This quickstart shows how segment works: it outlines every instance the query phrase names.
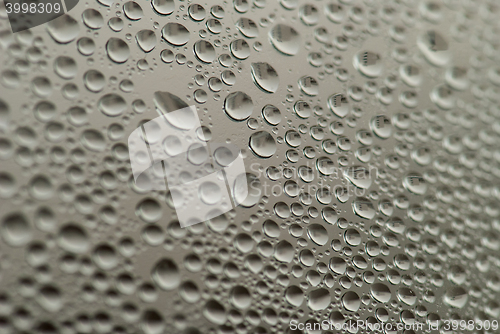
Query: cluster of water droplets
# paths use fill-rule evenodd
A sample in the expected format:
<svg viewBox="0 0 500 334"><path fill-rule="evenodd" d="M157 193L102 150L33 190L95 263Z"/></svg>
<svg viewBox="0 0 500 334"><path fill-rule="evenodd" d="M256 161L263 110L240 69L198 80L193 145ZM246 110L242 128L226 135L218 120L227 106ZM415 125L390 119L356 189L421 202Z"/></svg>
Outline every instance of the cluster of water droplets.
<svg viewBox="0 0 500 334"><path fill-rule="evenodd" d="M370 1L233 0L220 3L173 0L127 1L100 0L80 3L74 10L40 27L12 35L4 10L0 10L0 198L0 274L0 331L47 333L292 333L289 321L347 323L358 321L411 323L451 319L497 320L500 315L499 235L500 167L500 83L498 6L492 1ZM195 104L203 124L197 133L201 139L231 142L243 149L250 192L239 207L206 222L181 229L168 190L150 192L133 181L126 138L136 128L159 115ZM165 152L177 152L181 146L178 138L165 139ZM203 158L204 152L195 146L187 154L191 162ZM208 189L200 194L207 202L214 192ZM168 120L181 127L185 120Z"/></svg>

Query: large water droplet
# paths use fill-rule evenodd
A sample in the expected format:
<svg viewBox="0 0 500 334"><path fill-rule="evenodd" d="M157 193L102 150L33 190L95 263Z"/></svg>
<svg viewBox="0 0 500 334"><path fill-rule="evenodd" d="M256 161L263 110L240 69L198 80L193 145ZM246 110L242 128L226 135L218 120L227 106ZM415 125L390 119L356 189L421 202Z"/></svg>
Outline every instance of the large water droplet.
<svg viewBox="0 0 500 334"><path fill-rule="evenodd" d="M330 304L331 302L331 298L330 294L328 290L323 288L322 288L311 291L308 296L308 305L311 310L316 311L323 310L327 308Z"/></svg>
<svg viewBox="0 0 500 334"><path fill-rule="evenodd" d="M310 76L305 76L301 78L300 78L298 83L301 90L304 94L311 96L315 96L319 94L319 84L316 79Z"/></svg>
<svg viewBox="0 0 500 334"><path fill-rule="evenodd" d="M97 10L90 8L85 10L82 14L82 19L85 25L90 28L93 29L99 29L103 26L104 22L104 20L101 14Z"/></svg>
<svg viewBox="0 0 500 334"><path fill-rule="evenodd" d="M228 95L225 100L224 105L224 110L228 116L234 120L238 121L242 121L248 118L252 114L253 110L253 102L250 96L243 92L239 91L240 92L234 92Z"/></svg>
<svg viewBox="0 0 500 334"><path fill-rule="evenodd" d="M249 307L251 305L252 299L251 295L248 289L242 286L236 286L231 290L230 295L231 302L236 308L241 309L245 309Z"/></svg>
<svg viewBox="0 0 500 334"><path fill-rule="evenodd" d="M140 31L136 34L136 39L137 43L142 50L147 53L151 51L155 48L156 44L156 36L153 30L145 29Z"/></svg>
<svg viewBox="0 0 500 334"><path fill-rule="evenodd" d="M375 78L381 75L383 71L383 67L380 55L376 53L369 51L362 51L357 54L354 58L353 62L356 69L361 73L367 77L371 78Z"/></svg>
<svg viewBox="0 0 500 334"><path fill-rule="evenodd" d="M166 117L172 112L177 110L182 109L189 107L184 101L177 96L168 92L162 92L158 91L154 93L154 103L159 112ZM187 119L182 119L177 122L172 119L170 123L178 128L183 129L191 129L195 125L193 121L190 121L186 124L182 124L188 121ZM189 114L186 109L186 113L175 113L175 115L184 116L188 116Z"/></svg>
<svg viewBox="0 0 500 334"><path fill-rule="evenodd" d="M90 70L84 73L84 83L87 89L92 92L100 92L104 87L106 83L106 81L104 75L99 71L95 70ZM109 95L113 95L115 94L111 94ZM74 107L77 108L79 107Z"/></svg>
<svg viewBox="0 0 500 334"><path fill-rule="evenodd" d="M127 61L130 55L130 50L128 44L121 39L117 38L110 38L106 44L106 50L109 58L113 61L117 63L123 63Z"/></svg>
<svg viewBox="0 0 500 334"><path fill-rule="evenodd" d="M55 59L54 64L54 69L55 73L64 79L70 79L74 78L77 72L77 65L74 59L70 57L64 56L60 56Z"/></svg>
<svg viewBox="0 0 500 334"><path fill-rule="evenodd" d="M251 72L252 78L255 84L260 88L267 92L272 93L276 92L278 88L279 84L279 78L277 73L273 67L267 63L263 62L256 63L251 63Z"/></svg>
<svg viewBox="0 0 500 334"><path fill-rule="evenodd" d="M211 43L207 41L201 40L197 41L194 45L194 50L195 54L199 60L205 63L210 63L215 60L216 56L216 52L215 49Z"/></svg>
<svg viewBox="0 0 500 334"><path fill-rule="evenodd" d="M190 33L184 25L178 23L170 22L165 25L162 29L162 36L165 40L171 44L176 46L180 46L185 44L189 41Z"/></svg>
<svg viewBox="0 0 500 334"><path fill-rule="evenodd" d="M164 15L168 15L172 13L175 9L175 5L174 0L152 0L151 4L154 10L159 14Z"/></svg>
<svg viewBox="0 0 500 334"><path fill-rule="evenodd" d="M369 200L365 198L356 198L352 205L353 207L354 213L363 218L367 219L371 219L375 216L376 212L374 207L370 200Z"/></svg>
<svg viewBox="0 0 500 334"><path fill-rule="evenodd" d="M384 284L380 283L373 283L370 288L370 292L373 298L377 301L383 303L388 303L391 298L391 292L389 288Z"/></svg>
<svg viewBox="0 0 500 334"><path fill-rule="evenodd" d="M120 96L116 94L107 94L102 97L98 102L98 106L102 113L108 116L113 117L119 116L123 114L127 107L125 100Z"/></svg>
<svg viewBox="0 0 500 334"><path fill-rule="evenodd" d="M276 107L272 105L266 105L262 110L262 114L264 118L268 123L272 125L276 125L280 123L282 117L281 114L280 110Z"/></svg>
<svg viewBox="0 0 500 334"><path fill-rule="evenodd" d="M244 36L250 38L254 38L258 36L258 29L257 25L253 20L246 18L241 18L236 22L236 26Z"/></svg>
<svg viewBox="0 0 500 334"><path fill-rule="evenodd" d="M451 57L451 53L448 49L448 43L438 31L430 30L418 37L417 41L417 45L419 49L430 64L437 66L443 66L449 63Z"/></svg>
<svg viewBox="0 0 500 334"><path fill-rule="evenodd" d="M294 247L287 241L285 240L281 240L275 247L274 256L277 260L281 262L290 263L293 259L295 251Z"/></svg>
<svg viewBox="0 0 500 334"><path fill-rule="evenodd" d="M248 58L250 55L250 47L247 42L243 39L238 39L231 42L230 47L231 52L235 58L242 60Z"/></svg>
<svg viewBox="0 0 500 334"><path fill-rule="evenodd" d="M344 176L353 184L358 187L363 189L367 189L371 186L372 182L372 175L371 175L369 170L364 167L360 166L354 166L349 168L344 171Z"/></svg>
<svg viewBox="0 0 500 334"><path fill-rule="evenodd" d="M1 236L5 243L11 246L16 247L23 246L27 244L31 240L32 236L32 230L30 225L25 216L20 213L14 213L7 216L3 219L2 224L0 230Z"/></svg>
<svg viewBox="0 0 500 334"><path fill-rule="evenodd" d="M57 240L59 246L63 249L69 252L80 254L84 253L89 249L90 243L88 237L86 233L82 228L75 224L67 224L60 229Z"/></svg>
<svg viewBox="0 0 500 334"><path fill-rule="evenodd" d="M274 26L269 33L271 42L276 49L281 52L287 55L294 55L298 53L300 49L301 45L300 41L300 37L297 31L293 28L287 25L279 24Z"/></svg>
<svg viewBox="0 0 500 334"><path fill-rule="evenodd" d="M380 115L373 118L370 124L373 132L379 137L383 139L386 139L390 137L392 133L392 125L390 119L384 115Z"/></svg>
<svg viewBox="0 0 500 334"><path fill-rule="evenodd" d="M411 306L415 304L417 300L417 297L415 293L411 289L402 287L398 290L397 295L400 300L407 305Z"/></svg>
<svg viewBox="0 0 500 334"><path fill-rule="evenodd" d="M258 156L264 158L268 158L272 156L276 151L277 147L274 139L272 135L265 131L260 131L251 135L249 143L249 146L254 153Z"/></svg>
<svg viewBox="0 0 500 334"><path fill-rule="evenodd" d="M346 310L350 311L351 312L357 312L361 304L361 301L357 293L352 291L347 291L342 297L342 304Z"/></svg>
<svg viewBox="0 0 500 334"><path fill-rule="evenodd" d="M131 20L135 21L140 20L143 16L144 15L143 11L141 7L137 2L133 1L128 1L130 2L126 2L123 6L123 10L126 17Z"/></svg>
<svg viewBox="0 0 500 334"><path fill-rule="evenodd" d="M321 246L325 245L328 241L329 239L327 230L321 225L317 224L313 224L308 227L307 232L310 239L316 244L320 246Z"/></svg>
<svg viewBox="0 0 500 334"><path fill-rule="evenodd" d="M455 308L463 308L467 302L468 298L468 294L466 290L464 288L460 287L450 287L446 292L443 297L443 301L448 305Z"/></svg>
<svg viewBox="0 0 500 334"><path fill-rule="evenodd" d="M47 30L50 35L56 42L64 44L68 43L72 41L77 37L79 33L79 29L78 22L68 14L65 14L49 22L47 26Z"/></svg>
<svg viewBox="0 0 500 334"><path fill-rule="evenodd" d="M327 104L332 113L341 118L345 117L349 112L350 110L348 101L346 97L342 94L335 94L331 96L327 99Z"/></svg>
<svg viewBox="0 0 500 334"><path fill-rule="evenodd" d="M289 287L285 290L285 300L290 304L295 307L299 307L303 302L305 297L303 291L297 286L294 285Z"/></svg>
<svg viewBox="0 0 500 334"><path fill-rule="evenodd" d="M403 183L403 184L407 190L411 192L418 195L424 195L427 189L427 184L422 176L416 173L411 173L404 178Z"/></svg>
<svg viewBox="0 0 500 334"><path fill-rule="evenodd" d="M204 7L198 4L193 4L189 6L188 11L189 16L195 21L201 21L205 18L206 14Z"/></svg>
<svg viewBox="0 0 500 334"><path fill-rule="evenodd" d="M233 191L234 201L240 205L244 207L251 207L258 203L261 197L262 193L262 186L259 178L255 175L250 173L246 173L237 177L234 183Z"/></svg>
<svg viewBox="0 0 500 334"><path fill-rule="evenodd" d="M214 300L209 300L205 305L204 309L203 310L203 315L204 315L206 319L215 324L220 325L224 324L226 320L226 312L224 307L218 302Z"/></svg>
<svg viewBox="0 0 500 334"><path fill-rule="evenodd" d="M180 275L178 267L174 261L166 258L163 258L156 263L152 269L151 276L153 280L161 289L169 291L175 289L179 286L180 282Z"/></svg>

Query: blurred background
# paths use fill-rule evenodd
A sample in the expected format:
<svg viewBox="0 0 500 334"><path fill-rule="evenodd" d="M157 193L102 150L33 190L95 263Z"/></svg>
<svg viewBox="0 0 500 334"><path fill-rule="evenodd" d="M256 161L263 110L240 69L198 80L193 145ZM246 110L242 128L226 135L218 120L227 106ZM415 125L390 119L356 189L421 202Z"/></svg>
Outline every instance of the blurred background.
<svg viewBox="0 0 500 334"><path fill-rule="evenodd" d="M364 327L320 328L315 324L391 323L408 325L407 329L386 329L384 333L498 333L500 282L500 143L499 5L494 1L450 0L419 1L409 0L252 0L214 1L163 0L146 1L81 0L73 9L51 21L13 34L4 3L0 8L0 333L254 333L372 333ZM234 144L242 150L250 193L240 206L205 222L181 228L168 189L151 191L133 181L127 137L145 122L186 106L195 106L201 121L200 140ZM432 331L412 329L411 325L431 322L440 328ZM448 320L458 320L458 328L451 329ZM166 152L174 143L164 142Z"/></svg>

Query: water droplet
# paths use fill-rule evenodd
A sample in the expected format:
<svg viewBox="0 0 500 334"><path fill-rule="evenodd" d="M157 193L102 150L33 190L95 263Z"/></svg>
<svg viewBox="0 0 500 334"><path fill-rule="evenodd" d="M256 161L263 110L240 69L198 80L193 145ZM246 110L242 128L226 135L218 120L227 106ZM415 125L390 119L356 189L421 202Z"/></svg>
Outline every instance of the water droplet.
<svg viewBox="0 0 500 334"><path fill-rule="evenodd" d="M390 289L385 285L381 283L375 283L370 286L370 292L373 298L377 301L382 303L386 303L390 300L392 295Z"/></svg>
<svg viewBox="0 0 500 334"><path fill-rule="evenodd" d="M312 290L308 295L308 305L311 310L316 311L323 310L327 308L330 304L331 302L331 298L330 294L328 290L323 288L319 288L321 289Z"/></svg>
<svg viewBox="0 0 500 334"><path fill-rule="evenodd" d="M82 228L75 224L65 224L59 231L57 239L58 245L63 249L69 252L80 254L86 253L89 248L90 242L86 232Z"/></svg>
<svg viewBox="0 0 500 334"><path fill-rule="evenodd" d="M198 4L193 4L189 6L188 11L190 17L195 21L200 21L204 20L205 16L206 16L206 12L203 6L202 6Z"/></svg>
<svg viewBox="0 0 500 334"><path fill-rule="evenodd" d="M30 242L32 238L33 233L30 225L28 221L24 215L20 213L13 213L4 217L0 229L1 236L4 242L9 245L14 247L18 247L23 246Z"/></svg>
<svg viewBox="0 0 500 334"><path fill-rule="evenodd" d="M432 101L433 102L439 107L442 109L447 110L451 109L455 106L456 100L452 90L447 86L445 85L439 85L430 92L430 97Z"/></svg>
<svg viewBox="0 0 500 334"><path fill-rule="evenodd" d="M210 63L216 59L216 53L215 49L211 43L207 41L199 40L201 41L197 41L194 45L194 50L195 54L199 60L205 63Z"/></svg>
<svg viewBox="0 0 500 334"><path fill-rule="evenodd" d="M320 246L324 245L328 242L328 238L329 239L327 230L321 225L317 224L313 224L308 227L307 232L310 239L316 244Z"/></svg>
<svg viewBox="0 0 500 334"><path fill-rule="evenodd" d="M49 178L43 175L37 175L30 180L29 185L29 191L31 196L39 200L45 200L50 199L53 195L53 188L52 183Z"/></svg>
<svg viewBox="0 0 500 334"><path fill-rule="evenodd" d="M305 298L304 293L298 286L293 285L293 286L288 287L285 291L285 300L290 304L295 307L299 307L303 302Z"/></svg>
<svg viewBox="0 0 500 334"><path fill-rule="evenodd" d="M233 191L234 201L240 205L244 207L251 207L257 204L261 197L262 193L262 186L259 178L255 175L250 173L246 173L245 175L239 175L236 179L234 183Z"/></svg>
<svg viewBox="0 0 500 334"><path fill-rule="evenodd" d="M412 87L416 87L420 85L423 79L420 68L416 66L412 65L404 65L406 66L401 66L399 71L402 81L408 85Z"/></svg>
<svg viewBox="0 0 500 334"><path fill-rule="evenodd" d="M155 48L156 44L156 36L153 30L145 29L140 31L136 34L136 40L138 45L143 51L147 53L151 51Z"/></svg>
<svg viewBox="0 0 500 334"><path fill-rule="evenodd" d="M165 25L162 29L162 36L165 40L171 44L176 46L180 46L185 44L189 41L190 33L184 25L177 23L170 22Z"/></svg>
<svg viewBox="0 0 500 334"><path fill-rule="evenodd" d="M446 292L443 297L443 301L448 305L455 308L463 308L467 302L468 298L468 294L466 290L464 288L460 287L450 287Z"/></svg>
<svg viewBox="0 0 500 334"><path fill-rule="evenodd" d="M272 93L276 92L278 88L279 84L279 78L277 73L273 67L267 63L263 62L257 63L251 63L251 72L252 78L255 84L260 88L267 92Z"/></svg>
<svg viewBox="0 0 500 334"><path fill-rule="evenodd" d="M277 260L281 262L290 263L293 259L295 251L293 246L287 241L286 240L282 240L276 244L274 252L274 256Z"/></svg>
<svg viewBox="0 0 500 334"><path fill-rule="evenodd" d="M204 315L206 319L215 324L220 325L224 324L226 321L226 317L227 317L225 309L220 303L214 300L210 300L206 302L206 303L203 310L203 315Z"/></svg>
<svg viewBox="0 0 500 334"><path fill-rule="evenodd" d="M80 53L85 56L89 56L93 54L95 50L95 44L93 40L87 37L81 37L77 42L77 48Z"/></svg>
<svg viewBox="0 0 500 334"><path fill-rule="evenodd" d="M306 119L310 117L312 113L312 109L308 102L302 101L297 101L294 105L294 110L298 117L303 118L301 119Z"/></svg>
<svg viewBox="0 0 500 334"><path fill-rule="evenodd" d="M238 121L242 121L250 117L253 111L253 102L250 96L245 93L241 92L233 92L226 97L224 104L224 110L229 117L234 120Z"/></svg>
<svg viewBox="0 0 500 334"><path fill-rule="evenodd" d="M299 147L302 141L301 137L299 133L293 130L288 130L285 135L285 139L288 145L289 145L292 147Z"/></svg>
<svg viewBox="0 0 500 334"><path fill-rule="evenodd" d="M231 302L236 308L241 309L245 309L249 307L251 305L252 299L251 295L247 288L246 288L242 286L236 286L231 290L230 294L230 298Z"/></svg>
<svg viewBox="0 0 500 334"><path fill-rule="evenodd" d="M126 42L121 39L117 38L110 38L106 44L106 51L109 58L113 61L117 63L123 63L127 61L130 55L130 51L129 47Z"/></svg>
<svg viewBox="0 0 500 334"><path fill-rule="evenodd" d="M407 190L411 192L418 195L424 195L427 189L427 184L424 179L421 175L415 173L411 173L404 178L403 183L403 184Z"/></svg>
<svg viewBox="0 0 500 334"><path fill-rule="evenodd" d="M78 36L79 32L79 28L78 23L74 18L67 14L64 14L49 22L47 26L47 30L49 34L55 41L59 43L64 44L68 43L72 41Z"/></svg>
<svg viewBox="0 0 500 334"><path fill-rule="evenodd" d="M242 60L248 58L250 55L250 47L246 41L242 39L238 39L231 42L230 47L231 52L235 58Z"/></svg>
<svg viewBox="0 0 500 334"><path fill-rule="evenodd" d="M137 2L133 1L128 1L130 2L126 2L123 6L123 10L126 17L131 20L135 21L140 20L143 16L143 11L141 7Z"/></svg>
<svg viewBox="0 0 500 334"><path fill-rule="evenodd" d="M196 124L195 119L195 115L186 103L181 99L179 97L168 92L156 91L153 98L155 106L162 115L167 119L169 123L177 128L187 130L192 129ZM182 109L183 109L183 112L173 113L171 112Z"/></svg>
<svg viewBox="0 0 500 334"><path fill-rule="evenodd" d="M276 151L277 147L274 139L272 135L265 131L260 131L251 135L250 138L249 146L254 153L258 156L264 158L268 158L272 156Z"/></svg>
<svg viewBox="0 0 500 334"><path fill-rule="evenodd" d="M376 212L374 207L370 200L369 200L365 198L356 198L352 205L353 207L354 213L363 218L367 219L371 219L375 216Z"/></svg>
<svg viewBox="0 0 500 334"><path fill-rule="evenodd" d="M359 308L361 304L361 301L357 293L356 293L352 291L347 291L342 297L342 304L347 311L354 312L358 311Z"/></svg>
<svg viewBox="0 0 500 334"><path fill-rule="evenodd" d="M274 125L278 125L280 122L282 118L280 110L276 107L272 105L266 105L262 110L262 114L264 118L269 124Z"/></svg>
<svg viewBox="0 0 500 334"><path fill-rule="evenodd" d="M83 11L82 15L82 19L85 25L90 28L93 29L100 29L104 24L104 20L102 16L99 11L98 11L94 9L90 8Z"/></svg>
<svg viewBox="0 0 500 334"><path fill-rule="evenodd" d="M371 78L375 78L381 75L383 71L383 67L380 55L376 53L369 51L362 51L357 54L354 58L353 62L355 67L359 72L367 77Z"/></svg>
<svg viewBox="0 0 500 334"><path fill-rule="evenodd" d="M104 75L100 72L96 70L90 70L86 72L85 73L83 78L85 86L88 90L95 93L99 92L104 88L105 84L105 79ZM114 95L118 96L119 95L113 94L109 94L106 96ZM102 97L100 101L104 101ZM124 100L123 103L125 103Z"/></svg>
<svg viewBox="0 0 500 334"><path fill-rule="evenodd" d="M81 137L81 141L84 146L85 147L91 151L100 152L104 150L106 146L106 142L104 136L100 132L90 129L92 130L86 130L82 133Z"/></svg>
<svg viewBox="0 0 500 334"><path fill-rule="evenodd" d="M56 74L58 74L61 78L66 79L70 79L74 78L77 72L77 65L73 58L72 58L65 56L60 56L55 59L54 64L54 70Z"/></svg>
<svg viewBox="0 0 500 334"><path fill-rule="evenodd" d="M347 244L351 245L352 246L358 246L361 242L362 239L360 234L357 230L353 229L348 229L344 234L344 238Z"/></svg>
<svg viewBox="0 0 500 334"><path fill-rule="evenodd" d="M151 4L153 8L158 14L163 15L167 15L172 14L175 9L175 5L174 0L152 0Z"/></svg>
<svg viewBox="0 0 500 334"><path fill-rule="evenodd" d="M180 273L177 264L173 260L166 258L162 258L155 264L151 272L151 276L154 282L162 289L168 291L175 289L180 285Z"/></svg>
<svg viewBox="0 0 500 334"><path fill-rule="evenodd" d="M341 118L345 117L349 112L350 110L347 98L342 94L335 94L331 96L327 99L327 104L332 113Z"/></svg>
<svg viewBox="0 0 500 334"><path fill-rule="evenodd" d="M319 85L317 81L313 77L307 76L303 76L299 81L299 87L302 91L305 94L311 96L315 96L319 94Z"/></svg>
<svg viewBox="0 0 500 334"><path fill-rule="evenodd" d="M374 132L374 134L383 139L386 139L390 137L392 133L392 125L390 119L384 115L380 115L373 118L370 124L373 132Z"/></svg>
<svg viewBox="0 0 500 334"><path fill-rule="evenodd" d="M415 304L417 300L417 296L416 295L411 289L402 287L404 288L400 288L397 293L398 298L405 304L411 306Z"/></svg>
<svg viewBox="0 0 500 334"><path fill-rule="evenodd" d="M298 53L301 46L299 33L293 28L287 25L282 24L278 24L271 29L270 33L270 40L274 47L279 51L286 55L294 55Z"/></svg>
<svg viewBox="0 0 500 334"><path fill-rule="evenodd" d="M114 247L108 244L103 243L96 246L93 251L92 258L95 264L101 269L106 270L110 270L117 266L118 262L118 258Z"/></svg>
<svg viewBox="0 0 500 334"><path fill-rule="evenodd" d="M310 4L306 4L301 7L299 11L299 16L304 24L310 26L317 24L319 20L319 12L316 6Z"/></svg>
<svg viewBox="0 0 500 334"><path fill-rule="evenodd" d="M360 166L354 166L349 168L344 171L344 176L353 184L358 187L363 189L367 189L371 186L372 182L370 171L364 167Z"/></svg>
<svg viewBox="0 0 500 334"><path fill-rule="evenodd" d="M430 30L423 34L418 37L417 41L417 45L419 49L422 53L427 61L431 64L437 66L443 66L449 63L451 57L451 53L448 49L448 43L442 36L438 31Z"/></svg>

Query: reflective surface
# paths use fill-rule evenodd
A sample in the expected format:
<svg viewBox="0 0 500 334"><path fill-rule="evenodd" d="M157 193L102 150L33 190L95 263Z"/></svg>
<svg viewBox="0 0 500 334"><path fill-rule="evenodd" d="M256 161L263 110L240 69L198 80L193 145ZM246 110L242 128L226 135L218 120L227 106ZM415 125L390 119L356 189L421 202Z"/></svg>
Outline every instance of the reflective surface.
<svg viewBox="0 0 500 334"><path fill-rule="evenodd" d="M500 199L500 86L498 5L493 1L444 0L440 1L343 1L247 0L194 2L167 0L117 2L102 0L79 3L70 13L34 29L12 34L3 5L0 11L0 255L0 331L10 333L320 333L290 325L330 321L333 325L359 321L413 324L440 320L473 320L473 327L462 332L475 332L480 321L497 321L500 313L499 203ZM197 134L203 141L233 144L242 149L250 190L240 206L204 223L180 228L169 191L150 191L135 185L129 158L127 138L138 127L162 113L169 112L195 104L202 126ZM176 143L166 143L164 151L175 150Z"/></svg>

